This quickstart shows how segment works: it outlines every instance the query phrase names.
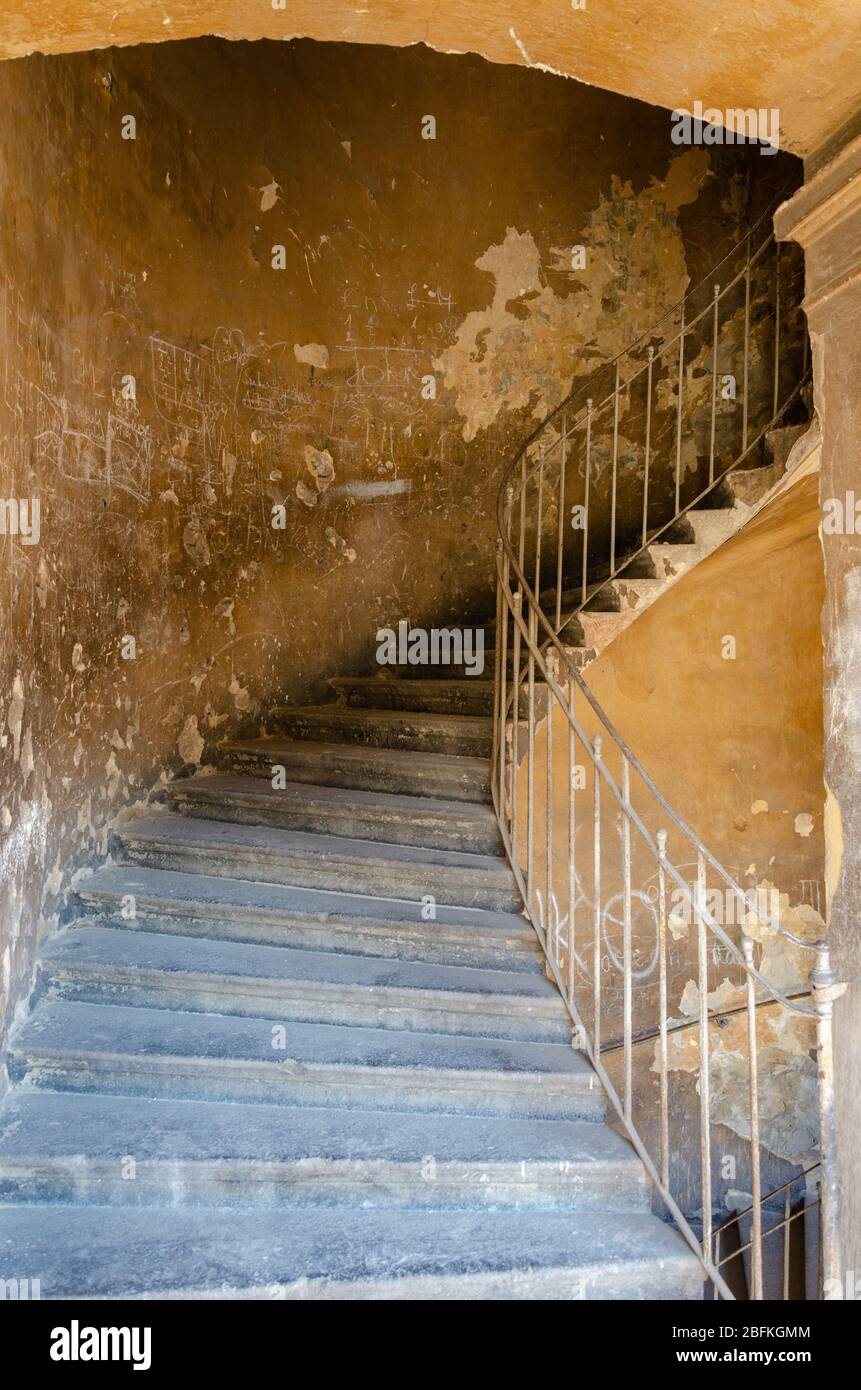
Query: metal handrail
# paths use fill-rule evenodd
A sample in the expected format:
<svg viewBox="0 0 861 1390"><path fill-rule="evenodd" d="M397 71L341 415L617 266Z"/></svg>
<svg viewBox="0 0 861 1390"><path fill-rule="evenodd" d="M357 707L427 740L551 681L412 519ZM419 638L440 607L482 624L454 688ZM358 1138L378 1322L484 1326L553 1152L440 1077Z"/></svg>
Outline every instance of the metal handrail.
<svg viewBox="0 0 861 1390"><path fill-rule="evenodd" d="M840 1272L831 1029L833 1002L842 990L831 966L827 942L802 939L756 903L745 915L738 944L708 905L710 873L734 902L750 907L747 894L670 804L609 719L558 638L568 622L748 459L801 394L806 373L806 334L795 383L780 401L785 371L780 250L771 232L753 249L753 232L772 217L772 206L719 265L744 256L743 264L723 289L713 280L717 267L611 364L615 387L596 407L588 394L598 374L570 393L529 435L504 471L498 495L498 568L492 789L497 820L526 909L584 1049L665 1204L720 1298L733 1298L714 1258L709 1026L720 1013L709 1001L708 942L740 971L746 1012L751 1146L753 1298L763 1297L757 1009L766 1001L815 1021L818 1065L823 1264L826 1276ZM672 1189L668 1049L671 1030L668 1012L667 889L674 886L696 921L696 980L699 1059L700 1178L703 1236L696 1236ZM634 952L633 929L633 861L635 849L657 864L656 950L659 1016L656 1067L660 1076L659 1155L654 1159L634 1117L633 1028ZM621 879L622 949L611 957L622 977L623 1081L618 1091L602 1062L602 1015L605 1011L601 950L606 931L601 885L608 878L602 791L617 813L621 852L609 871ZM624 518L618 503L620 423L634 387L646 375L642 532L618 563L617 530ZM711 318L711 372L708 481L692 490L682 479L681 455L692 426L692 408L685 398L685 347ZM720 335L721 311L743 287L742 343L730 336L730 350L743 356L740 440L726 465L716 445L718 355L727 343ZM653 435L656 368L678 346L671 507L658 526L649 528L649 487L661 459ZM599 585L588 584L593 427L596 420L612 410L612 477L608 526L609 574ZM808 1005L771 984L755 962L755 936L762 930L814 955ZM563 542L566 489L578 453L583 460L583 546L576 565L578 597L562 614L567 559ZM587 826L592 898L580 890L582 863L578 871L575 769L578 744L591 767L593 791ZM752 387L750 365L755 313L760 329L773 325L773 366L766 404ZM563 930L554 889L555 818L567 799L567 914ZM549 618L542 606L542 538L552 508L557 513L554 612ZM554 801L553 714L561 715L568 746L567 792ZM536 796L536 686L541 681L546 692L543 810ZM697 882L689 886L668 851L669 836L692 850ZM538 887L535 860L538 823L544 826L545 894ZM621 362L646 346L648 359L622 381ZM578 951L578 925L585 915L592 936L589 960ZM579 696L603 732L590 733L574 707ZM688 312L706 283L712 286L711 302L702 313ZM665 824L652 828L642 803L655 803ZM767 251L774 246L774 295L769 299ZM679 331L665 338L659 327L678 314ZM605 737L621 772L616 777L604 757ZM752 408L768 421L750 430ZM756 274L766 281L766 315Z"/></svg>

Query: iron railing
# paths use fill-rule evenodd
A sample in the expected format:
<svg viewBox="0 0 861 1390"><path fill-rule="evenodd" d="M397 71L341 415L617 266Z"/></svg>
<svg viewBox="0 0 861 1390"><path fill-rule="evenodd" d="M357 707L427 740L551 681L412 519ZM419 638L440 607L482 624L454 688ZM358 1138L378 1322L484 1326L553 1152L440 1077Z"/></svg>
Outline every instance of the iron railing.
<svg viewBox="0 0 861 1390"><path fill-rule="evenodd" d="M617 581L649 580L660 545L703 516L696 506L722 498L729 474L761 462L766 434L798 410L807 367L807 338L799 305L798 270L771 232L772 207L725 259L650 331L575 390L534 430L504 471L498 501L498 581L496 614L493 797L504 844L535 931L585 1051L671 1217L699 1259L716 1297L732 1298L715 1245L715 1194L721 1167L713 1136L713 1080L721 1062L718 1031L729 995L743 1018L745 1121L733 1125L751 1141L742 1154L750 1192L751 1297L764 1296L758 1015L766 1005L809 1021L817 1065L821 1251L825 1290L835 1288L840 1265L833 1098L832 1005L840 992L825 940L810 941L781 925L778 912L730 874L669 803L600 706L578 669L578 652L560 639L578 630L579 615L614 607ZM696 1033L696 1050L670 1059L677 1042L669 995L686 977L685 1013ZM762 970L763 953L782 949L794 963L810 960L792 989L775 988ZM646 1070L634 1043L654 1024L654 1063ZM697 1159L689 1163L691 1123L698 1128ZM696 1093L683 1089L688 1074L696 1076ZM716 996L718 966L725 980Z"/></svg>

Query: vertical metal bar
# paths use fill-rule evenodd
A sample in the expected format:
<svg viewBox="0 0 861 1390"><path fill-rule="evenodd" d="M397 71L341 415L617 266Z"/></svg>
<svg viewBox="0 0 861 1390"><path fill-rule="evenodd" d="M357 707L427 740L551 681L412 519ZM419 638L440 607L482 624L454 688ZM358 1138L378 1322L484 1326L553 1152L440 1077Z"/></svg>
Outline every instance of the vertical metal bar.
<svg viewBox="0 0 861 1390"><path fill-rule="evenodd" d="M834 1099L833 1020L833 1002L843 991L832 968L828 946L822 942L817 944L817 964L810 977L813 991L813 1003L817 1016L817 1064L820 1117L820 1226L822 1258L823 1299L832 1301L844 1298L837 1157L837 1135Z"/></svg>
<svg viewBox="0 0 861 1390"><path fill-rule="evenodd" d="M742 435L742 453L747 451L749 406L748 399L749 373L749 346L750 324L751 286L751 238L748 232L746 247L744 331L743 329L743 412Z"/></svg>
<svg viewBox="0 0 861 1390"><path fill-rule="evenodd" d="M660 1129L660 1173L661 1183L665 1191L669 1191L670 1173L669 1107L668 1098L668 1017L667 954L667 941L666 857L667 835L665 828L657 831L657 842L659 855L658 874L658 914L659 1018Z"/></svg>
<svg viewBox="0 0 861 1390"><path fill-rule="evenodd" d="M551 921L554 921L553 937L554 941L552 959L558 963L559 953L558 930L558 907L551 915L551 907L553 903L553 874L552 865L553 843L553 719L555 700L550 688L549 679L556 678L555 652L551 651L546 657L547 680L545 684L546 698L546 730L545 847L546 862L545 867L545 892L547 929L549 933Z"/></svg>
<svg viewBox="0 0 861 1390"><path fill-rule="evenodd" d="M567 970L569 1002L573 1003L575 974L574 967L576 938L575 933L576 853L576 813L575 802L576 786L576 742L574 728L569 720L568 733L568 912ZM574 717L575 684L572 677L568 683L569 714Z"/></svg>
<svg viewBox="0 0 861 1390"><path fill-rule="evenodd" d="M775 326L774 359L773 408L773 418L777 415L779 396L780 337L781 333L781 292L780 269L780 244L775 240Z"/></svg>
<svg viewBox="0 0 861 1390"><path fill-rule="evenodd" d="M513 596L512 677L513 687L510 789L512 825L511 833L512 857L515 863L519 863L519 829L520 821L517 794L517 785L520 733L520 709L521 687L520 665L521 631L519 620L521 616L523 592L518 581L518 588Z"/></svg>
<svg viewBox="0 0 861 1390"><path fill-rule="evenodd" d="M499 764L503 761L499 756L499 740L501 685L499 653L499 637L504 606L502 572L503 543L501 536L497 540L497 561L495 627L496 634L494 670L493 728L492 739L493 760L491 772L492 786L498 786ZM501 796L498 804L500 816L503 814L503 802Z"/></svg>
<svg viewBox="0 0 861 1390"><path fill-rule="evenodd" d="M582 563L582 603L586 602L587 594L588 568L589 497L590 491L591 459L591 432L593 403L591 397L587 402L587 412L585 454L584 506L583 544Z"/></svg>
<svg viewBox="0 0 861 1390"><path fill-rule="evenodd" d="M685 326L685 300L681 305L681 314L679 344L678 388L677 409L675 480L675 514L678 515L680 508L681 469L683 392L684 360Z"/></svg>
<svg viewBox="0 0 861 1390"><path fill-rule="evenodd" d="M525 574L524 564L525 552L526 510L526 491L527 487L526 470L526 456L524 452L521 462L520 497L520 524L518 550L518 562L521 572Z"/></svg>
<svg viewBox="0 0 861 1390"><path fill-rule="evenodd" d="M790 1224L791 1208L791 1185L788 1185L785 1190L784 1207L784 1234L783 1253L783 1301L789 1301L790 1273L790 1252L792 1229Z"/></svg>
<svg viewBox="0 0 861 1390"><path fill-rule="evenodd" d="M535 603L540 606L541 563L542 541L545 459L543 455L539 466L537 487L538 491L536 514L536 535L535 558L534 587Z"/></svg>
<svg viewBox="0 0 861 1390"><path fill-rule="evenodd" d="M712 1238L712 1194L710 1128L710 1065L708 1023L708 977L707 932L704 915L706 890L706 870L704 857L700 850L697 859L697 877L695 901L698 932L699 1050L700 1072L699 1076L702 1208L702 1220L703 1224L702 1247L704 1260L710 1261Z"/></svg>
<svg viewBox="0 0 861 1390"><path fill-rule="evenodd" d="M716 419L719 317L719 307L720 287L718 283L714 287L713 317L712 370L711 415L709 460L709 485L713 484L714 478L715 445L716 437Z"/></svg>
<svg viewBox="0 0 861 1390"><path fill-rule="evenodd" d="M596 1060L600 1059L601 1043L601 923L602 915L601 892L601 779L600 772L602 749L602 735L596 735L593 741L594 787L593 860L593 924L594 934L593 953L594 1055Z"/></svg>
<svg viewBox="0 0 861 1390"><path fill-rule="evenodd" d="M646 421L644 466L644 481L642 527L642 545L646 546L648 531L648 500L651 445L651 427L654 349L651 345L648 350L647 378Z"/></svg>
<svg viewBox="0 0 861 1390"><path fill-rule="evenodd" d="M622 803L623 881L623 1001L624 1023L624 1069L625 1073L624 1112L626 1121L630 1124L632 1120L633 1083L632 1016L632 919L630 789L630 770L627 758L622 754L621 783Z"/></svg>
<svg viewBox="0 0 861 1390"><path fill-rule="evenodd" d="M611 499L610 534L610 576L615 575L616 563L616 529L617 495L618 451L619 419L619 388L620 366L617 359L615 373L614 402L613 433L612 468Z"/></svg>
<svg viewBox="0 0 861 1390"><path fill-rule="evenodd" d="M567 455L567 411L564 411L562 421L562 438L560 448L560 463L557 540L556 606L555 615L555 629L557 633L561 625L561 614L564 556L565 491Z"/></svg>
<svg viewBox="0 0 861 1390"><path fill-rule="evenodd" d="M754 963L754 949L752 939L743 932L741 940L746 969L750 1108L751 1152L752 1220L751 1259L752 1289L752 1299L758 1301L763 1299L762 1258L761 1178L760 1161L757 1029L756 1012L755 978L752 972Z"/></svg>
<svg viewBox="0 0 861 1390"><path fill-rule="evenodd" d="M499 767L498 803L500 816L505 819L505 760L507 709L507 644L509 613L507 596L509 577L509 558L506 550L502 557L502 576L500 609L496 629L498 653L499 688L499 724L497 732L498 737Z"/></svg>
<svg viewBox="0 0 861 1390"><path fill-rule="evenodd" d="M532 912L534 851L534 763L535 739L535 664L534 651L537 617L533 604L528 604L527 624L529 636L528 667L527 766L527 903L530 913Z"/></svg>

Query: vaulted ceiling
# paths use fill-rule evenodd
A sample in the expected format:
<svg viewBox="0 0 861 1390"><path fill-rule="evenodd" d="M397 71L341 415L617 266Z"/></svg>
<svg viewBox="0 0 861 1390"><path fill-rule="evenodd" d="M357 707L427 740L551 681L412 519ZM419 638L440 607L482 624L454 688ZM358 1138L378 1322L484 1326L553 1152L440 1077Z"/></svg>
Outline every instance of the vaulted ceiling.
<svg viewBox="0 0 861 1390"><path fill-rule="evenodd" d="M671 0L443 0L282 0L248 0L4 0L0 17L0 57L17 57L37 51L52 53L216 34L234 40L299 37L401 46L421 42L441 51L474 51L494 62L532 65L668 108L689 107L697 100L712 108L779 108L782 146L807 157L861 112L861 24L855 0Z"/></svg>

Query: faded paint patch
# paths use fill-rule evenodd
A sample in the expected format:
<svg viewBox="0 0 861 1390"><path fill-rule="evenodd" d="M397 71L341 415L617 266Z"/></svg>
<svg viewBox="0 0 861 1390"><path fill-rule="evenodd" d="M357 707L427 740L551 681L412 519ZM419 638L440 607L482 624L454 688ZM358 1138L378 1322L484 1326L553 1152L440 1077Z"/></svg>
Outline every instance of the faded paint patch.
<svg viewBox="0 0 861 1390"><path fill-rule="evenodd" d="M199 764L204 748L204 740L198 729L198 719L196 715L189 715L185 721L180 735L177 741L177 751L185 764Z"/></svg>
<svg viewBox="0 0 861 1390"><path fill-rule="evenodd" d="M794 824L794 828L797 834L804 838L809 837L812 833L814 826L813 817L808 813L800 813L795 817Z"/></svg>
<svg viewBox="0 0 861 1390"><path fill-rule="evenodd" d="M655 179L640 193L613 175L610 194L602 200L572 242L588 248L587 269L565 272L582 286L562 296L548 284L547 271L561 271L559 259L546 268L532 233L509 227L502 242L487 249L474 264L493 278L494 288L490 307L467 314L457 332L455 342L433 361L455 398L456 409L463 420L463 439L469 441L494 422L502 411L531 407L533 418L541 419L566 395L574 375L617 354L648 329L686 292L689 282L677 211L695 200L710 170L708 152L697 148L675 158L664 182ZM623 301L627 312L618 312Z"/></svg>
<svg viewBox="0 0 861 1390"><path fill-rule="evenodd" d="M792 1163L803 1163L816 1147L818 1135L816 1064L812 1053L815 1043L814 1021L777 1004L757 1010L757 1028L761 1143L774 1154ZM746 996L746 986L726 978L705 999L709 1011L741 1009L741 1013L709 1025L709 1047L712 1119L745 1139L750 1139ZM813 962L812 952L799 947L750 912L743 918L743 930L760 945L759 969L774 987L786 995L805 989ZM803 940L814 942L824 935L825 925L821 915L807 903L790 906L787 894L779 894L777 908L779 924ZM698 1031L692 1027L671 1035L668 1063L670 1070L699 1074L700 1062ZM681 1015L693 1022L699 1019L699 993L695 980L687 981L680 1000ZM756 886L764 901L772 902L773 886L766 881ZM678 923L674 936L684 935L688 924ZM652 1071L660 1071L657 1042Z"/></svg>
<svg viewBox="0 0 861 1390"><path fill-rule="evenodd" d="M306 364L317 370L326 370L329 366L329 350L325 345L316 343L310 343L303 345L295 344L293 349L296 360L301 363Z"/></svg>

